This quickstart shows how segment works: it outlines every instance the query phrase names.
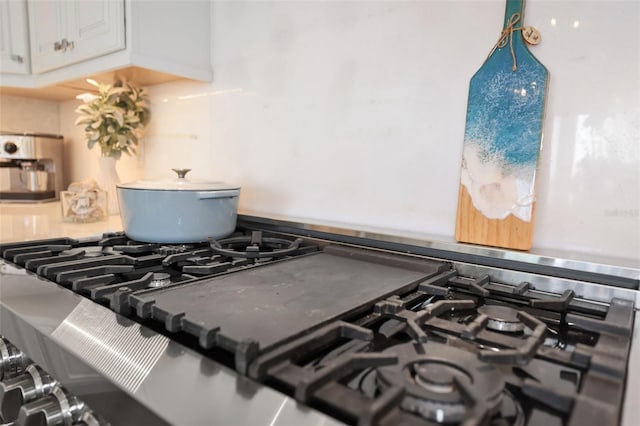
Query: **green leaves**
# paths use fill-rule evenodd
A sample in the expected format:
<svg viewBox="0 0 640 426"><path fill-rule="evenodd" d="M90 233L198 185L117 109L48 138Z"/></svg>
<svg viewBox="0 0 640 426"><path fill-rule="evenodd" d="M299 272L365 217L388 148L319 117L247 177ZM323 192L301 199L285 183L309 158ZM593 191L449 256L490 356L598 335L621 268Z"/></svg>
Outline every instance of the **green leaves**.
<svg viewBox="0 0 640 426"><path fill-rule="evenodd" d="M137 88L121 81L115 81L113 86L107 84L91 83L98 88L98 95L94 98L77 107L75 111L79 116L74 125L83 126L87 140L87 146L91 150L97 143L100 147L102 155L109 156L119 159L123 152L128 155L136 154L135 147L138 143L138 139L151 118L148 98L143 89Z"/></svg>

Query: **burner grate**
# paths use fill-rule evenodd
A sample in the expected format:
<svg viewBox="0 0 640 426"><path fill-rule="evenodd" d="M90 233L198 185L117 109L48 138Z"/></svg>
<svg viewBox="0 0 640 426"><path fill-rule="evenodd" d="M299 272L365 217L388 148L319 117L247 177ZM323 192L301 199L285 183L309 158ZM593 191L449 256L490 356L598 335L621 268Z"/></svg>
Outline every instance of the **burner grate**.
<svg viewBox="0 0 640 426"><path fill-rule="evenodd" d="M331 324L307 336L258 356L249 368L249 375L259 381L278 384L297 399L351 423L366 424L375 418L375 424L461 424L574 425L585 424L585 411L601 424L617 424L624 386L633 315L633 302L615 299L607 306L600 305L577 299L572 291L553 296L539 292L529 282L511 286L492 282L489 275L474 279L462 277L453 268L423 280L412 293L392 295L376 303L370 312L350 322ZM497 376L485 382L495 384L502 383L500 392L480 388L481 378L465 379L474 368L480 371L493 371ZM411 351L416 358L413 362L407 360L406 351Z"/></svg>
<svg viewBox="0 0 640 426"><path fill-rule="evenodd" d="M262 231L254 231L249 235L230 238L218 241L211 240L211 249L216 253L228 257L243 257L249 259L276 258L280 258L300 253L301 245L303 241L299 238L293 241L280 238L268 237L263 236Z"/></svg>

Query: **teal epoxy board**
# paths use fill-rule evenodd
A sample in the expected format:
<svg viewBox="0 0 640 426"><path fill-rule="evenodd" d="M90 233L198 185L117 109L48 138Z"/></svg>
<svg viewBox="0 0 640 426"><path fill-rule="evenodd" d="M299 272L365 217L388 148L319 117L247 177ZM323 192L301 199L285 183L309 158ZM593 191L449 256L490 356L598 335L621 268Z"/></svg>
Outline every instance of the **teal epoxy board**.
<svg viewBox="0 0 640 426"><path fill-rule="evenodd" d="M549 71L531 54L522 36L524 0L507 0L503 34L504 40L493 51L471 80L469 89L456 232L456 237L459 241L522 249L530 248L532 238L535 177L542 136L543 121Z"/></svg>

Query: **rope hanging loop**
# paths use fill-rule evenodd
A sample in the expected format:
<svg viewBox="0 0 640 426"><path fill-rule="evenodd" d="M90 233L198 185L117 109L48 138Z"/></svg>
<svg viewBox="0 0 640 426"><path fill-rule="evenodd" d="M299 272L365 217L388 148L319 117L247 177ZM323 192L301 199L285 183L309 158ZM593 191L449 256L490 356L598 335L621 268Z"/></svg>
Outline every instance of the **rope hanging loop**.
<svg viewBox="0 0 640 426"><path fill-rule="evenodd" d="M523 27L514 27L519 22L521 17L520 13L515 12L511 16L507 24L506 28L502 31L500 36L498 40L492 49L487 58L487 59L494 53L496 49L505 47L508 43L513 62L512 71L517 71L517 63L515 54L513 46L513 33L516 31L522 31Z"/></svg>

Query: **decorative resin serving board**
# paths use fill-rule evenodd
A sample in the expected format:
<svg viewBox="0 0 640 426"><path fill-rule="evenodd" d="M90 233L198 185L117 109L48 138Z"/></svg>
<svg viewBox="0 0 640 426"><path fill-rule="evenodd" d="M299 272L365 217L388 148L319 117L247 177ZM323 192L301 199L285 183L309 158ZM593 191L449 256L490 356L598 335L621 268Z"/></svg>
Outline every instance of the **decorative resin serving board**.
<svg viewBox="0 0 640 426"><path fill-rule="evenodd" d="M507 0L504 29L499 40L484 63L471 79L468 100L456 229L457 241L525 250L531 247L535 198L534 188L536 169L542 137L544 109L548 78L548 71L528 50L523 37L536 44L539 36L535 30L522 28L524 0Z"/></svg>

